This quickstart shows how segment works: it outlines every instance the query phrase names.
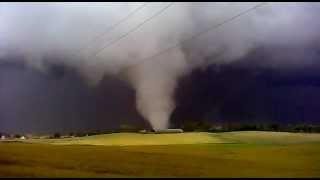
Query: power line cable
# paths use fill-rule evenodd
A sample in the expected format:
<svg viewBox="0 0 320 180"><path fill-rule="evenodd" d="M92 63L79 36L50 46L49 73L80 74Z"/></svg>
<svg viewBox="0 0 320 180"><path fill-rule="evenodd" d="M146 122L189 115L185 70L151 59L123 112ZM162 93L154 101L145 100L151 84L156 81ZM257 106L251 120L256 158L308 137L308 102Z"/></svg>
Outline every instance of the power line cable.
<svg viewBox="0 0 320 180"><path fill-rule="evenodd" d="M170 50L180 46L181 45L186 42L196 38L201 35L209 32L224 25L225 24L230 22L240 17L241 16L246 14L253 10L254 10L266 4L267 4L267 2L263 2L258 4L253 7L241 12L238 14L229 18L218 24L212 26L203 31L200 32L192 36L191 37L180 42L155 54L149 57L145 58L138 62L123 68L121 71L125 71L125 70L138 65L147 61L148 60L158 56Z"/></svg>
<svg viewBox="0 0 320 180"><path fill-rule="evenodd" d="M110 43L104 46L99 50L95 53L92 55L96 56L103 50L107 48L108 47L112 46L114 44L127 36L131 33L135 31L145 24L146 23L148 22L162 13L167 9L173 5L174 3L175 2L171 3L163 8L152 16L147 19L126 33L121 36Z"/></svg>
<svg viewBox="0 0 320 180"><path fill-rule="evenodd" d="M135 14L140 10L145 7L148 3L145 3L141 5L134 10L122 19L120 20L116 23L110 26L103 32L98 35L97 35L93 38L92 39L89 44L84 46L77 51L81 51L85 49L90 47L92 43L95 43L99 38L104 36L108 33L113 30L118 26L127 20Z"/></svg>

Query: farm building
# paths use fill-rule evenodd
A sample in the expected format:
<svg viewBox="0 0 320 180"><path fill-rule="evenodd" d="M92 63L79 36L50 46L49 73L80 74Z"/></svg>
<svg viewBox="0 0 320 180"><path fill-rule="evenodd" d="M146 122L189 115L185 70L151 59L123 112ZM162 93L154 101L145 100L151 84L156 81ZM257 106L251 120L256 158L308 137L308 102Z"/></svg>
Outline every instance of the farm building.
<svg viewBox="0 0 320 180"><path fill-rule="evenodd" d="M149 131L145 130L140 130L139 133L147 133Z"/></svg>
<svg viewBox="0 0 320 180"><path fill-rule="evenodd" d="M164 133L183 133L183 130L181 129L163 129L161 130L155 130L155 133L159 133L157 134Z"/></svg>
<svg viewBox="0 0 320 180"><path fill-rule="evenodd" d="M32 134L26 134L25 137L26 139L30 139L34 137L33 136Z"/></svg>
<svg viewBox="0 0 320 180"><path fill-rule="evenodd" d="M139 133L145 134L154 133L159 134L174 133L183 133L183 130L181 129L164 129L160 130L140 130Z"/></svg>

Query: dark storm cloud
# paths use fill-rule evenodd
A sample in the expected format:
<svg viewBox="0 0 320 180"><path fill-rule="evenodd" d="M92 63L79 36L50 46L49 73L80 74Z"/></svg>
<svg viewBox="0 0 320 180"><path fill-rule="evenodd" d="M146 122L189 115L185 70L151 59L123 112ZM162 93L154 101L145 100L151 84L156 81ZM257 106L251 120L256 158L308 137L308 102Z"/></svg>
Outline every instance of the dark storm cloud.
<svg viewBox="0 0 320 180"><path fill-rule="evenodd" d="M250 54L245 57L243 62L235 64L221 65L213 65L209 66L205 69L197 68L190 74L181 78L178 82L175 99L177 106L171 118L172 123L179 128L183 122L192 120L226 124L239 123L272 123L287 124L302 123L319 124L320 112L317 110L320 105L320 75L319 68L320 62L317 63L317 67L311 68L292 68L284 70L280 70L276 68L261 66L248 66L247 61L252 62L263 59L268 59L268 55L260 51L255 53L262 55L255 61L256 55ZM320 59L320 53L317 58Z"/></svg>
<svg viewBox="0 0 320 180"><path fill-rule="evenodd" d="M28 133L32 132L43 133L68 132L98 130L104 130L113 128L117 128L124 123L128 123L143 127L145 126L142 118L134 108L134 91L123 82L107 75L96 88L89 88L86 84L76 72L64 66L49 66L47 74L40 73L32 69L24 67L18 64L0 64L0 131L11 132Z"/></svg>

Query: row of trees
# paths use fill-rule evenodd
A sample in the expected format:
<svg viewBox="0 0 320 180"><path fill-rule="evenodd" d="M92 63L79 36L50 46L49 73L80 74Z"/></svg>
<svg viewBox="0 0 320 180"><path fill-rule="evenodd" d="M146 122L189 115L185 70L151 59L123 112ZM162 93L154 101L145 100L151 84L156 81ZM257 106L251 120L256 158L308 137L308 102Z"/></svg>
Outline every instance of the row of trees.
<svg viewBox="0 0 320 180"><path fill-rule="evenodd" d="M110 130L96 130L90 131L84 132L86 131L78 132L72 132L65 134L55 133L49 138L54 138L71 137L80 137L96 135L103 134L117 133L124 132L137 132L142 129L140 128L132 125L126 124L122 124L118 129Z"/></svg>
<svg viewBox="0 0 320 180"><path fill-rule="evenodd" d="M297 124L295 125L282 125L274 123L266 124L249 124L227 125L213 125L208 123L202 122L187 121L182 125L182 129L187 132L197 131L210 132L218 132L239 131L272 131L293 132L299 132L316 133L320 133L320 125Z"/></svg>
<svg viewBox="0 0 320 180"><path fill-rule="evenodd" d="M0 137L4 136L8 138L20 138L24 135L18 134L9 134L0 132Z"/></svg>
<svg viewBox="0 0 320 180"><path fill-rule="evenodd" d="M183 129L186 132L218 132L241 131L270 131L293 132L317 133L320 133L320 125L309 125L305 124L287 125L281 125L273 123L267 124L255 124L221 125L215 125L203 122L187 121L180 127L175 127ZM84 132L73 132L65 134L55 133L48 137L50 138L76 137L90 136L94 135L114 133L125 132L138 132L142 129L131 125L122 125L119 129L111 130L107 130L103 131L99 130ZM4 135L9 138L20 138L23 136L19 134L10 135L0 132L0 137Z"/></svg>

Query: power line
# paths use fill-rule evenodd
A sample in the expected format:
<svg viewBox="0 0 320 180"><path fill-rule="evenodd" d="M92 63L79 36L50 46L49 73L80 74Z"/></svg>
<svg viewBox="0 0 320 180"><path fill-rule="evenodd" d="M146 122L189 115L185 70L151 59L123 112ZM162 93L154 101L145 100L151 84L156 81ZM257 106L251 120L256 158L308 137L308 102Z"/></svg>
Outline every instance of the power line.
<svg viewBox="0 0 320 180"><path fill-rule="evenodd" d="M105 31L100 34L95 36L88 45L84 46L77 51L81 51L89 47L90 47L91 43L92 43L96 42L99 38L106 35L106 34L114 29L122 23L129 19L131 17L140 10L145 7L148 3L145 3L141 5L130 13L125 17L116 23L108 27Z"/></svg>
<svg viewBox="0 0 320 180"><path fill-rule="evenodd" d="M195 34L189 38L177 43L177 44L174 45L159 52L149 57L145 58L138 62L123 68L121 71L125 71L125 70L140 64L145 62L148 60L158 56L170 50L180 46L184 43L193 39L196 38L201 35L209 32L210 31L220 27L227 23L228 23L240 17L241 16L246 14L253 10L254 10L266 4L267 4L267 2L263 2L253 7L241 12L238 14L229 18L218 24L212 26L203 31L199 32L200 33Z"/></svg>
<svg viewBox="0 0 320 180"><path fill-rule="evenodd" d="M100 53L100 52L108 47L109 47L119 41L138 29L143 25L151 20L162 13L167 9L174 4L174 3L175 2L171 3L163 8L152 16L147 19L129 31L123 35L121 36L117 39L116 39L110 43L106 45L99 50L95 53L94 52L94 56L95 56Z"/></svg>

